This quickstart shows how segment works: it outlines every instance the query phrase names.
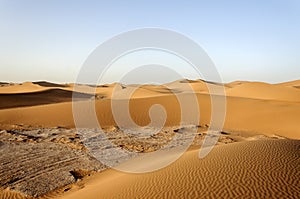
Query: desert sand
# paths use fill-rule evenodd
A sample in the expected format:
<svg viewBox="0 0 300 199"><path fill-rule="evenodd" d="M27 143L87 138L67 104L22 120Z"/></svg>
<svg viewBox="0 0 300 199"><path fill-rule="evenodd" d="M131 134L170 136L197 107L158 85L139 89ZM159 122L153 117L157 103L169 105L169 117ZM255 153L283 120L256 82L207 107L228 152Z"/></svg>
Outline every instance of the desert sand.
<svg viewBox="0 0 300 199"><path fill-rule="evenodd" d="M236 85L232 88L232 84L225 85L227 97L226 118L224 129L228 131L254 132L264 134L274 134L290 138L299 139L300 131L298 122L298 118L300 111L300 89L292 87L288 84L287 86L253 82L247 82ZM72 92L73 86L61 87L44 87L31 83L24 83L24 92L20 94L20 87L23 85L17 85L0 87L0 127L3 129L14 129L19 125L35 127L59 127L73 128L75 127L72 115ZM168 115L166 123L167 126L179 125L180 117L180 110L176 96L171 92L174 90L181 95L189 95L180 88L187 82L180 80L164 86L153 86L149 85L143 86L134 92L130 102L130 109L132 117L139 125L145 125L149 123L148 110L152 105L158 103L164 106ZM100 100L95 101L98 119L102 126L114 126L115 124L110 107L113 87L120 86L118 83L95 88ZM210 123L211 112L210 108L211 102L206 85L204 81L198 80L190 83L197 95L201 117L199 123L203 126ZM79 93L79 98L77 103L86 103L81 100L91 99L90 93ZM7 91L11 86L13 91L18 88L17 95ZM29 87L38 88L38 91L28 92ZM120 91L125 92L131 86L128 86ZM299 81L294 81L295 85L298 85Z"/></svg>
<svg viewBox="0 0 300 199"><path fill-rule="evenodd" d="M240 81L224 84L226 96L226 115L224 127L218 144L206 158L198 159L198 151L210 125L211 113L211 100L208 88L220 87L221 84L199 80L179 80L163 85L124 85L117 83L98 86L66 84L59 84L47 82L28 82L20 84L0 84L0 149L2 153L0 168L0 198L52 197L73 198L108 198L115 197L126 198L136 196L140 198L151 197L170 198L220 197L286 197L297 198L300 194L299 180L300 176L300 140L299 118L300 114L300 80L276 84ZM196 94L201 116L195 126L198 130L194 142L188 151L178 160L169 166L155 172L142 174L131 174L109 169L103 171L106 167L90 155L82 143L82 136L76 131L72 111L72 98L74 86L76 89L74 103L82 104L94 102L98 121L118 147L142 153L151 152L157 149L178 132L177 128L181 118L181 112L176 95L187 96ZM149 108L155 104L162 104L167 114L164 132L160 132L157 137L140 140L123 136L114 120L111 108L112 100L125 100L127 92L134 91L129 103L131 116L138 125L144 126L150 123ZM87 121L85 129L92 128ZM187 84L192 90L186 90ZM96 96L92 95L95 90Z"/></svg>
<svg viewBox="0 0 300 199"><path fill-rule="evenodd" d="M298 181L300 176L299 171L300 158L299 153L299 141L291 140L258 140L231 144L224 146L218 146L203 160L199 159L197 155L198 150L189 151L175 163L165 168L155 172L144 174L131 174L110 170L98 174L88 182L85 188L73 192L65 195L61 198L130 198L134 196L137 198L202 198L206 197L221 198L281 198L292 197L296 198L300 193Z"/></svg>

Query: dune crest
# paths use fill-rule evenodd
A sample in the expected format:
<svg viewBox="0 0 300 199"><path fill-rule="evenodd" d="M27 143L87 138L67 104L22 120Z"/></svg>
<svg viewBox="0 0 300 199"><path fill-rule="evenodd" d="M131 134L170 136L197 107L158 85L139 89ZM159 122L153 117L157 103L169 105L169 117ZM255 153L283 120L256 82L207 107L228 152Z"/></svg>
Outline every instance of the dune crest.
<svg viewBox="0 0 300 199"><path fill-rule="evenodd" d="M226 90L227 97L228 96L232 96L249 98L254 99L276 100L281 101L296 102L300 102L300 90L292 87L287 87L280 85L274 85L258 82L251 82L249 83L244 83L242 84Z"/></svg>

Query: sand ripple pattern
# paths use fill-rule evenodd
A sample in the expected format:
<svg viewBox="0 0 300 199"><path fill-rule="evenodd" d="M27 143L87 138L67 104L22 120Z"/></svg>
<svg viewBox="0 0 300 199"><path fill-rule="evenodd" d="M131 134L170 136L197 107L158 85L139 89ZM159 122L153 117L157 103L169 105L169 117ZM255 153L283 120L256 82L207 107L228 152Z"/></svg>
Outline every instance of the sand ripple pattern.
<svg viewBox="0 0 300 199"><path fill-rule="evenodd" d="M111 186L106 184L104 191L99 186L99 194L104 198L131 198L134 196L137 198L299 198L300 194L300 186L299 182L300 176L300 140L258 140L253 141L243 142L220 146L215 147L211 153L204 159L199 159L196 151L190 151L172 165L156 172L140 175L124 174L115 179Z"/></svg>

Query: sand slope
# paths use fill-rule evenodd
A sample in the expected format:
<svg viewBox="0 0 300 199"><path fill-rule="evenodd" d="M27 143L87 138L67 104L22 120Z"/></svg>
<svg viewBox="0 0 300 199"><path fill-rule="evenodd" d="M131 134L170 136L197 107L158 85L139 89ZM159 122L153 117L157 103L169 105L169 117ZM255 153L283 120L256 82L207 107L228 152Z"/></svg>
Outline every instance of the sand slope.
<svg viewBox="0 0 300 199"><path fill-rule="evenodd" d="M295 80L293 81L285 82L277 84L278 85L290 87L300 88L300 80Z"/></svg>
<svg viewBox="0 0 300 199"><path fill-rule="evenodd" d="M234 96L248 98L257 99L276 100L281 101L300 102L300 90L293 87L288 87L280 85L274 85L258 82L251 82L249 83L243 83L239 85L232 88L226 90L226 95L229 96Z"/></svg>
<svg viewBox="0 0 300 199"><path fill-rule="evenodd" d="M61 84L53 83L45 81L36 81L38 82L34 82L32 83L43 87L62 87L60 88L70 87L66 84Z"/></svg>
<svg viewBox="0 0 300 199"><path fill-rule="evenodd" d="M8 84L0 87L0 93L3 94L19 93L34 92L46 90L47 88L40 86L36 84L34 84L30 82L23 82L25 83L17 84Z"/></svg>
<svg viewBox="0 0 300 199"><path fill-rule="evenodd" d="M300 139L299 119L300 111L300 104L291 102L271 101L233 97L227 97L227 111L224 129L228 131L250 132L264 134L275 134L289 138ZM6 109L0 110L0 127L6 129L16 128L18 124L26 125L52 127L61 126L70 128L74 127L71 102L60 103L38 106L18 108ZM180 120L180 110L176 97L171 95L165 95L165 96L146 98L132 99L129 104L133 120L140 125L146 125L150 122L149 113L149 108L153 105L158 103L164 106L168 115L166 125L178 125ZM115 125L111 110L111 100L96 100L96 111L100 125L109 126ZM198 94L198 98L200 113L200 119L199 124L204 125L210 123L210 95ZM85 102L76 102L79 103L87 103Z"/></svg>
<svg viewBox="0 0 300 199"><path fill-rule="evenodd" d="M45 90L33 92L17 93L4 94L0 94L0 109L11 108L29 106L33 106L45 104L50 104L64 102L68 102L72 101L72 95L75 94L71 91L59 89L54 88L54 89ZM76 93L76 99L73 100L79 100L90 99L92 96L88 94L80 93Z"/></svg>
<svg viewBox="0 0 300 199"><path fill-rule="evenodd" d="M246 197L255 198L294 197L299 196L300 160L300 130L299 126L300 106L300 80L275 85L258 82L237 81L224 85L227 96L224 131L242 137L243 142L219 146L203 160L198 159L198 151L189 151L179 160L170 166L156 172L137 175L123 173L111 170L98 174L89 181L84 189L66 195L66 198L110 198L114 197L123 198L131 198L135 196L142 198L148 197L157 198L189 198L218 197L235 198ZM116 125L111 108L111 102L118 102L122 105L130 92L134 92L129 102L130 115L138 125L144 126L150 123L149 111L152 105L159 104L163 106L167 114L165 126L178 126L181 119L181 111L176 95L189 98L195 91L200 111L200 119L197 123L202 127L210 124L211 114L211 100L208 88L220 88L220 84L201 80L180 80L164 85L124 85L117 83L98 86L66 84L58 84L47 82L28 82L21 84L0 84L0 129L26 129L52 127L75 128L72 106L72 91L76 87L77 105L84 105L92 102L96 112L97 118L102 127L111 127ZM9 171L12 161L6 165L2 165L0 169L6 169L0 174L4 176L10 172L15 173L21 176L25 167L14 172ZM279 136L299 140L255 140L264 135L275 137ZM0 190L0 198L15 197L22 197L17 193L13 193L9 190ZM91 118L86 118L86 127L94 127L89 123ZM24 148L25 155L27 158L28 149ZM114 100L111 99L113 91L115 96ZM96 96L90 95L95 91ZM125 108L120 106L119 111ZM40 164L45 165L45 160ZM18 180L19 176L13 176ZM35 177L31 175L33 182Z"/></svg>
<svg viewBox="0 0 300 199"><path fill-rule="evenodd" d="M198 159L198 151L191 151L186 153L177 161L168 167L155 172L144 174L129 174L111 170L98 174L87 183L86 187L73 193L67 194L62 198L130 198L134 197L139 198L201 198L206 197L221 198L297 198L300 193L300 187L299 183L300 173L300 141L292 140L258 140L215 147L213 151L204 159Z"/></svg>
<svg viewBox="0 0 300 199"><path fill-rule="evenodd" d="M249 81L234 81L226 84L227 86L227 87L231 88L241 85L245 83L249 83Z"/></svg>
<svg viewBox="0 0 300 199"><path fill-rule="evenodd" d="M295 139L300 139L299 117L300 113L300 100L299 89L289 87L280 85L272 85L263 83L247 82L243 82L232 87L226 86L227 100L227 108L224 130L231 131L248 132L272 135L273 134ZM71 99L71 91L74 86L56 88L52 87L42 87L38 85L44 91L34 92L25 92L29 85L36 85L31 83L26 86L21 93L0 94L0 128L9 129L15 128L19 125L52 127L61 126L70 128L74 127ZM191 95L183 90L187 84L191 84L194 90L203 89L197 96L200 109L200 125L209 124L211 115L211 104L210 97L205 91L205 83L200 80L188 82L184 81L176 81L167 86L144 85L134 92L130 104L130 110L132 117L137 124L142 125L146 125L150 123L149 112L150 107L155 104L160 104L165 107L167 114L166 126L178 125L180 119L180 110L179 103L175 95L181 95L186 96ZM126 86L118 84L93 87L100 97L96 102L96 111L100 124L106 126L111 126L115 124L111 109L111 100L112 90L116 89L117 99L121 100L123 96L127 97L126 93L139 87L135 85L130 85ZM86 85L80 85L78 96L90 100L90 95L83 94L91 91L91 87ZM12 91L16 88L12 85ZM9 85L2 88L9 88Z"/></svg>

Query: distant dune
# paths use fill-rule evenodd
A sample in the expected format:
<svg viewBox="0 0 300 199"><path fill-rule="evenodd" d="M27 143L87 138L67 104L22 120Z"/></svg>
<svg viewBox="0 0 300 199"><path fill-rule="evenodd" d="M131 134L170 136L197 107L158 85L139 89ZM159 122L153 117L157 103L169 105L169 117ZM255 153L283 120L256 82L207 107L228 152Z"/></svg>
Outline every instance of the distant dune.
<svg viewBox="0 0 300 199"><path fill-rule="evenodd" d="M300 134L298 117L300 114L300 90L289 86L275 85L253 82L239 82L241 83L225 87L225 91L227 95L227 114L224 128L228 130L246 132L252 132L266 134L276 134L287 137L294 138L299 138ZM92 95L88 94L95 89L97 97L96 104L97 115L101 125L110 126L115 124L110 107L112 94L115 88L115 99L121 99L126 98L128 93L134 91L130 103L130 110L134 121L141 125L147 125L150 121L148 113L150 107L155 104L162 104L166 109L168 117L165 125L178 125L180 118L180 110L178 101L175 94L188 95L193 91L197 93L197 96L201 115L199 125L210 124L211 108L210 110L211 103L207 85L220 87L218 84L206 83L201 80L188 82L188 81L179 80L171 83L159 86L153 85L142 85L139 89L137 85L128 85L112 84L104 86L92 87L85 85L81 85L77 86L77 91L78 100L90 100ZM44 126L49 127L64 126L70 128L74 127L71 102L73 85L71 84L67 87L48 87L51 83L46 87L28 82L20 85L15 85L0 87L0 127L7 129L14 128L19 124L34 126ZM187 86L190 86L189 93L185 90Z"/></svg>
<svg viewBox="0 0 300 199"><path fill-rule="evenodd" d="M292 87L298 88L299 90L300 86L300 80L293 80L295 81L291 81L277 84L278 85Z"/></svg>
<svg viewBox="0 0 300 199"><path fill-rule="evenodd" d="M58 89L51 89L47 90L33 92L19 93L0 94L0 109L11 108L21 107L28 106L33 106L46 104L50 104L62 102L68 102L72 101L72 96L73 92L71 91L64 90ZM82 93L78 93L76 94L77 100L79 100L88 99L92 97L91 95Z"/></svg>
<svg viewBox="0 0 300 199"><path fill-rule="evenodd" d="M228 83L226 85L231 88L241 85L246 83L250 83L247 81L236 81Z"/></svg>
<svg viewBox="0 0 300 199"><path fill-rule="evenodd" d="M226 90L226 94L229 96L243 97L248 98L256 99L277 100L282 101L299 102L300 100L300 90L293 87L289 87L281 85L273 85L264 83L256 82L251 82L247 83L242 83L231 88Z"/></svg>
<svg viewBox="0 0 300 199"><path fill-rule="evenodd" d="M33 82L33 84L36 84L40 86L47 87L64 87L62 88L67 87L68 87L68 85L60 84L53 83L44 81L36 81L38 82Z"/></svg>

